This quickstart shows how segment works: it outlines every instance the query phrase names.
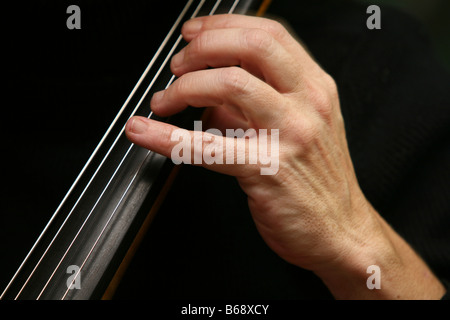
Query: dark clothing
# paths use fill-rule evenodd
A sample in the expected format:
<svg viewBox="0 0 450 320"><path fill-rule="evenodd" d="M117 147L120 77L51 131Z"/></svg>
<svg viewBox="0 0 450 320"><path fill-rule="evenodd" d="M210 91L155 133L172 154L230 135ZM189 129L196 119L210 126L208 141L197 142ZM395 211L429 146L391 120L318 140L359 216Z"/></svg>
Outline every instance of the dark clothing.
<svg viewBox="0 0 450 320"><path fill-rule="evenodd" d="M289 22L324 69L332 75L337 82L350 150L359 182L366 197L386 220L418 252L441 279L450 279L450 77L435 58L422 26L408 16L388 8L382 7L382 30L367 30L365 7L351 4L347 1L328 1L326 6L320 1L311 1L311 5L295 5L291 1L284 9L282 1L275 1L269 12L283 17ZM288 264L275 255L265 244L257 233L247 208L246 198L233 178L220 175L200 168L184 167L165 205L160 213L134 266L134 274L149 273L148 284L153 288L148 297L251 298L289 298L326 299L331 297L327 289L314 274ZM133 296L132 286L124 285L118 297Z"/></svg>

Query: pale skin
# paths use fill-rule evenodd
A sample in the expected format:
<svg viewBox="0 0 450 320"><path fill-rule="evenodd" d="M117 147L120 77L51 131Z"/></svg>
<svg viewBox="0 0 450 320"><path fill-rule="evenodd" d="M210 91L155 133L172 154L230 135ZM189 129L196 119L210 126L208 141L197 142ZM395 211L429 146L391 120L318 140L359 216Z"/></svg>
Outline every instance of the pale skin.
<svg viewBox="0 0 450 320"><path fill-rule="evenodd" d="M154 95L150 107L156 115L167 116L179 112L188 106L205 107L210 111L208 125L220 129L279 129L279 171L274 175L260 175L260 164L202 164L205 168L236 177L243 191L247 194L249 207L257 229L269 247L287 262L312 271L324 282L336 299L440 299L446 290L426 264L374 209L365 197L358 184L348 149L337 89L333 79L324 71L282 25L269 19L236 15L219 15L192 19L183 25L182 34L188 45L172 58L171 70L178 78L169 88ZM171 134L177 127L141 117L134 117L127 122L126 134L133 143L169 157L176 141L171 141ZM378 265L381 271L381 289L368 290L366 281L370 275L366 271L370 265Z"/></svg>

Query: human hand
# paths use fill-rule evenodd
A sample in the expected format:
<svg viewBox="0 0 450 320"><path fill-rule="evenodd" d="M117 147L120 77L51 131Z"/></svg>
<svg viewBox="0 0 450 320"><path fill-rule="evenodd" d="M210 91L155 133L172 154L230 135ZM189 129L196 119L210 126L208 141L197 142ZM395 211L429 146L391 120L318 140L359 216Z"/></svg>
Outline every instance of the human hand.
<svg viewBox="0 0 450 320"><path fill-rule="evenodd" d="M248 198L248 204L257 228L264 240L280 257L297 266L311 270L321 277L336 297L365 296L370 291L365 287L366 269L369 265L378 264L384 269L394 269L395 275L404 274L405 260L416 265L415 272L431 274L424 264L368 203L358 185L347 145L336 85L331 77L318 65L298 42L277 22L266 19L234 15L219 15L192 19L183 26L182 33L189 44L172 59L171 70L179 78L167 89L154 95L151 102L152 111L159 116L169 116L188 107L210 107L209 127L221 129L255 129L256 135L251 139L260 139L260 129L276 130L279 135L277 149L277 170L271 174L261 175L262 163L250 164L227 163L226 156L230 150L223 150L230 142L238 148L242 146L248 158L250 151L244 140L203 133L202 147L198 148L194 132L182 131L192 139L192 158L198 157L198 152L210 147L216 151L215 157L223 158L222 163L204 163L198 164L212 170L235 176ZM126 134L132 142L169 157L179 141L172 139L173 133L180 128L150 119L135 117L127 123ZM354 288L362 278L362 287ZM391 295L399 292L384 290ZM435 293L441 287L435 283ZM343 278L348 280L346 285L342 285ZM401 258L405 251L406 259Z"/></svg>

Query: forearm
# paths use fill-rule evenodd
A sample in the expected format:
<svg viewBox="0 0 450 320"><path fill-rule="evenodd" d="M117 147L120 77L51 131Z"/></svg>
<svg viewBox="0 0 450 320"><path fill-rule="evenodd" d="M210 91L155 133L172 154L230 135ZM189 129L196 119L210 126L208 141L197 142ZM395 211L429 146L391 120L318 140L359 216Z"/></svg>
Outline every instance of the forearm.
<svg viewBox="0 0 450 320"><path fill-rule="evenodd" d="M369 241L358 247L342 260L338 266L315 272L324 282L336 299L404 299L408 300L419 299L429 300L442 298L445 293L445 288L422 259L386 222L375 210L370 207L371 212L378 231ZM380 288L374 288L370 289L367 283L372 274L367 272L367 268L373 265L379 267L379 279Z"/></svg>

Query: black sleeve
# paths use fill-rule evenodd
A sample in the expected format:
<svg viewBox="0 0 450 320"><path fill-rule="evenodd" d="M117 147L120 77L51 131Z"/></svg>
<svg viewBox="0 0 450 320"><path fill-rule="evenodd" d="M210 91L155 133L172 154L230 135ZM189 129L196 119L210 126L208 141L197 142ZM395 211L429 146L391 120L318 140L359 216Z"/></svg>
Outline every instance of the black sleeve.
<svg viewBox="0 0 450 320"><path fill-rule="evenodd" d="M448 71L436 56L425 27L412 17L386 6L381 6L381 30L369 30L366 26L366 6L350 1L306 1L298 3L294 9L290 1L273 1L272 13L281 16L287 20L323 68L332 75L338 86L349 146L356 173L362 190L371 203L386 220L422 257L440 279L450 279L450 142L450 77Z"/></svg>
<svg viewBox="0 0 450 320"><path fill-rule="evenodd" d="M441 299L442 300L450 300L450 283L449 281L445 279L441 279L441 283L442 282L444 286L446 291L445 293Z"/></svg>

